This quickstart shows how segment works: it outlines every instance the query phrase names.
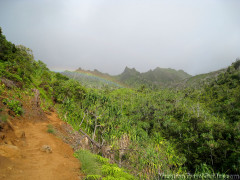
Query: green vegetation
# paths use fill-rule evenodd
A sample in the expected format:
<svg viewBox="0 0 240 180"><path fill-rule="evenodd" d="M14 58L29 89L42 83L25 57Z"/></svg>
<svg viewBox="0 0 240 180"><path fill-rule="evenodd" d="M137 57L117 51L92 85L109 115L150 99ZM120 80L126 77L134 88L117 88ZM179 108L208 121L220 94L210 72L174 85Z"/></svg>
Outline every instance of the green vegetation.
<svg viewBox="0 0 240 180"><path fill-rule="evenodd" d="M95 156L85 151L76 152L76 156L83 161L83 169L90 179L99 178L112 179L121 176L130 179L131 175L127 174L121 167L130 171L137 179L153 179L162 174L180 174L195 173L199 174L207 172L225 174L240 174L240 168L240 98L240 73L239 69L240 60L238 60L211 80L197 88L188 87L181 90L164 88L152 90L153 86L141 80L137 71L126 70L140 81L124 76L124 81L137 82L136 89L124 88L104 88L98 89L85 87L80 83L61 74L52 72L40 61L35 61L30 49L20 46L16 46L6 40L4 36L0 33L0 72L1 76L14 82L15 86L27 92L31 92L31 88L39 89L41 98L41 107L47 109L55 105L60 116L76 130L80 129L85 132L95 141L105 147L109 147L110 157L104 151L100 151L104 157L108 157L119 166L111 164L102 159L100 163ZM10 101L13 107L21 107L16 98L12 100L5 100L7 105ZM93 172L87 166L92 167L97 172ZM1 87L1 93L7 90Z"/></svg>
<svg viewBox="0 0 240 180"><path fill-rule="evenodd" d="M6 123L8 121L8 117L5 115L0 114L0 122Z"/></svg>
<svg viewBox="0 0 240 180"><path fill-rule="evenodd" d="M149 72L143 73L144 78L145 78L150 81L160 84L169 83L178 81L191 77L191 76L182 70L177 71L173 69L169 68L161 68L157 67L156 69L148 71Z"/></svg>
<svg viewBox="0 0 240 180"><path fill-rule="evenodd" d="M84 72L83 69L81 72L77 71L76 72L66 71L62 72L61 74L65 75L70 78L78 81L84 86L90 88L95 88L99 89L108 88L112 89L121 88L122 86L118 83L104 77L102 78L101 76L97 76L91 73L88 73L88 71Z"/></svg>
<svg viewBox="0 0 240 180"><path fill-rule="evenodd" d="M213 83L217 78L219 74L223 73L227 70L226 69L222 69L220 70L204 74L200 74L183 80L173 84L169 85L169 87L179 88L182 89L191 87L192 88L202 88L206 85Z"/></svg>
<svg viewBox="0 0 240 180"><path fill-rule="evenodd" d="M101 175L101 168L99 162L98 162L96 157L95 156L95 155L90 152L86 150L80 150L76 152L75 152L74 156L80 160L81 164L81 169L85 174L90 175Z"/></svg>
<svg viewBox="0 0 240 180"><path fill-rule="evenodd" d="M168 86L173 83L191 77L191 76L182 70L177 71L173 69L167 68L159 68L159 67L153 70L143 73L138 72L135 68L131 69L127 67L126 67L124 71L124 72L119 75L115 76L110 76L112 75L102 73L97 70L91 71L90 70L86 71L80 68L74 72L68 71L63 72L62 74L65 75L70 78L74 79L78 81L83 85L90 88L105 89L103 88L114 89L128 87L139 88L143 86L146 87L153 89L159 89L159 88Z"/></svg>
<svg viewBox="0 0 240 180"><path fill-rule="evenodd" d="M115 164L111 164L109 163L109 159L104 158L101 156L92 154L92 153L86 150L80 150L74 153L75 157L79 159L81 163L81 168L83 172L87 174L86 179L87 180L101 179L106 180L110 179L113 180L120 180L118 179L127 180L134 180L135 178L131 175L126 172L121 168L120 168Z"/></svg>
<svg viewBox="0 0 240 180"><path fill-rule="evenodd" d="M135 68L131 69L127 67L126 67L123 73L115 77L119 81L132 87L138 88L144 85L150 88L154 88L165 87L169 84L191 77L191 76L182 70L177 71L173 69L167 68L159 68L159 67L153 70L149 70L148 72L142 73L138 72Z"/></svg>
<svg viewBox="0 0 240 180"><path fill-rule="evenodd" d="M7 107L13 111L15 111L13 112L17 115L22 115L23 111L21 103L17 100L13 99L14 100L11 100L7 98L5 99L3 99L2 102L7 105Z"/></svg>
<svg viewBox="0 0 240 180"><path fill-rule="evenodd" d="M55 130L53 126L53 125L50 124L46 127L48 127L47 132L53 134L55 134Z"/></svg>

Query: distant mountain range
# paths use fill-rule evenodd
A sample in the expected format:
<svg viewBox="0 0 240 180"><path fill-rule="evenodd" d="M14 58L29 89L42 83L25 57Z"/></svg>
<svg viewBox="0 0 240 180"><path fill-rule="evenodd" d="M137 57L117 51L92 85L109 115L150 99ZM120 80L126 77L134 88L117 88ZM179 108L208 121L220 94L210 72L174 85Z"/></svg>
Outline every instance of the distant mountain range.
<svg viewBox="0 0 240 180"><path fill-rule="evenodd" d="M138 72L135 68L129 69L131 68L126 67L124 71L124 72L117 76L115 76L116 79L121 82L130 86L137 87L143 85L143 84L146 85L154 87L158 87L165 86L172 83L177 82L184 79L191 77L192 76L181 70L178 71L170 68L160 68L158 67L153 70L149 70L149 71L142 73Z"/></svg>
<svg viewBox="0 0 240 180"><path fill-rule="evenodd" d="M170 85L170 84L178 82L191 77L192 76L188 74L182 70L177 70L179 71L169 68L160 68L158 67L153 70L150 70L146 72L142 73L138 72L135 68L130 68L126 67L124 71L120 74L115 76L112 76L106 73L103 73L97 70L96 69L92 71L90 70L86 70L79 68L75 71L74 72L68 71L61 73L69 77L77 80L86 85L91 87L100 88L106 85L109 85L113 87L132 87L137 88L143 85L150 87L156 88L163 87Z"/></svg>

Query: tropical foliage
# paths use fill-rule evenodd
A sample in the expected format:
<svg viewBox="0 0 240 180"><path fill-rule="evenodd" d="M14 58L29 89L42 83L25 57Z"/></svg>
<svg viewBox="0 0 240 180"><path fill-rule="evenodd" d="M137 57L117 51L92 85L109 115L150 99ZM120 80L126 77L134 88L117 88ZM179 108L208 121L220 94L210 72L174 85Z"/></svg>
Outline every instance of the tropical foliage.
<svg viewBox="0 0 240 180"><path fill-rule="evenodd" d="M50 107L55 106L62 118L76 130L80 129L87 133L93 140L104 146L109 147L112 154L111 160L120 166L110 164L98 156L87 155L89 158L88 162L92 163L99 167L99 171L88 175L89 179L100 178L111 179L126 175L126 180L133 177L119 167L124 167L137 177L141 179L153 179L162 173L169 174L203 173L207 170L212 173L240 174L240 83L240 60L238 60L221 73L213 80L198 88L189 87L181 90L173 89L167 89L153 90L146 85L136 89L124 88L118 88L114 89L106 88L97 89L85 87L78 82L58 73L51 72L43 62L34 60L31 50L22 46L16 46L6 40L5 36L0 33L0 73L1 77L12 81L16 87L30 93L31 88L39 89L41 98L42 108L46 110ZM21 115L20 105L16 99L4 100L17 114ZM83 158L82 154L90 153L82 151L75 154L79 159ZM7 88L1 88L2 93ZM102 163L95 159L101 159Z"/></svg>
<svg viewBox="0 0 240 180"><path fill-rule="evenodd" d="M7 98L5 99L3 99L2 102L8 106L8 108L12 110L17 115L21 115L23 112L23 108L22 110L21 104L18 100L12 99L14 100L11 100Z"/></svg>

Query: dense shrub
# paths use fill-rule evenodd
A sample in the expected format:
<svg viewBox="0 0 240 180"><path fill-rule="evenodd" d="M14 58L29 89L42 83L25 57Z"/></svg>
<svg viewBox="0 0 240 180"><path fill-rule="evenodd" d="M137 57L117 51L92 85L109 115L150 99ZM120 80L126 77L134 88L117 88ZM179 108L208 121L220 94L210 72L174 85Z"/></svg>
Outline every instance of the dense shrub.
<svg viewBox="0 0 240 180"><path fill-rule="evenodd" d="M13 100L15 99L11 100L7 98L5 99L3 99L2 102L8 106L8 108L12 110L17 115L22 115L23 113L22 105L21 104L18 100Z"/></svg>

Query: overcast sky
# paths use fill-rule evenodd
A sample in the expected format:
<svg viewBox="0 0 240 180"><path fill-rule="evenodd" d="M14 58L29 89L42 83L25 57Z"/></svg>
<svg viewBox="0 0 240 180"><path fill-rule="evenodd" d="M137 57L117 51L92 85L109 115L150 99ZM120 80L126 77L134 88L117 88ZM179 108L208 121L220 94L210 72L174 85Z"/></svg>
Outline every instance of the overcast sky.
<svg viewBox="0 0 240 180"><path fill-rule="evenodd" d="M51 70L74 70L80 67L86 69L95 69L112 74L119 74L124 70L125 66L134 67L139 71L144 72L157 67L168 68L181 69L193 75L220 69L230 65L238 57L240 57L240 0L0 0L0 25L5 36L6 34L7 39L16 44L22 44L32 49L36 60L41 59Z"/></svg>

